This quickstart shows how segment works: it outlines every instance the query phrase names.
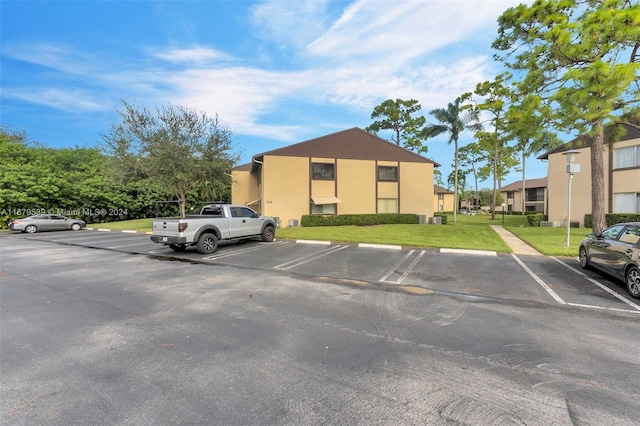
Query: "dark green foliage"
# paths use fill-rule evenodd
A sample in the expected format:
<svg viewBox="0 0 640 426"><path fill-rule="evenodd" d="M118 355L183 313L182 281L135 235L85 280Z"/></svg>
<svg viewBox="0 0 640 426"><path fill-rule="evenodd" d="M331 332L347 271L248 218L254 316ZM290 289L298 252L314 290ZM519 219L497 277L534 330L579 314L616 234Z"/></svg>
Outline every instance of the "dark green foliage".
<svg viewBox="0 0 640 426"><path fill-rule="evenodd" d="M536 227L540 226L540 222L542 221L546 221L548 220L548 216L544 214L540 213L537 213L533 214L529 214L526 216L529 226L533 226Z"/></svg>
<svg viewBox="0 0 640 426"><path fill-rule="evenodd" d="M418 223L417 215L413 214L354 214L352 215L322 216L323 215L306 215L302 216L301 225L305 227L332 226L342 226L347 225L364 226L368 226L386 224L414 224Z"/></svg>
<svg viewBox="0 0 640 426"><path fill-rule="evenodd" d="M635 222L640 222L640 214L636 213L611 213L605 214L606 226L608 227L614 225L618 223ZM592 218L592 214L584 214L584 228L593 228Z"/></svg>

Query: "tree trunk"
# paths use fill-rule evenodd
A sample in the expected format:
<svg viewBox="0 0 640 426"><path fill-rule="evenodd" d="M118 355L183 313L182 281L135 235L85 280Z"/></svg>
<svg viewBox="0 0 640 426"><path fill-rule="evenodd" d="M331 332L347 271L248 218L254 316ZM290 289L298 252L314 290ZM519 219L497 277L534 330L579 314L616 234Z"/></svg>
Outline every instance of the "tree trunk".
<svg viewBox="0 0 640 426"><path fill-rule="evenodd" d="M521 204L521 212L524 216L525 212L525 208L526 186L526 159L525 150L523 150L522 163L522 183Z"/></svg>
<svg viewBox="0 0 640 426"><path fill-rule="evenodd" d="M597 235L601 234L606 227L605 210L604 179L604 128L603 121L600 120L593 124L593 142L591 148L591 175L592 197L592 224L593 232Z"/></svg>
<svg viewBox="0 0 640 426"><path fill-rule="evenodd" d="M453 219L454 225L457 221L458 199L458 141L456 138L454 141L455 145L454 168L454 202Z"/></svg>
<svg viewBox="0 0 640 426"><path fill-rule="evenodd" d="M181 182L178 183L179 201L180 212L181 218L187 217L186 216L186 196L184 187Z"/></svg>
<svg viewBox="0 0 640 426"><path fill-rule="evenodd" d="M497 178L498 166L497 168L498 162L498 149L497 145L494 145L493 162L493 192L492 196L491 215L491 220L495 220L496 201L497 195Z"/></svg>

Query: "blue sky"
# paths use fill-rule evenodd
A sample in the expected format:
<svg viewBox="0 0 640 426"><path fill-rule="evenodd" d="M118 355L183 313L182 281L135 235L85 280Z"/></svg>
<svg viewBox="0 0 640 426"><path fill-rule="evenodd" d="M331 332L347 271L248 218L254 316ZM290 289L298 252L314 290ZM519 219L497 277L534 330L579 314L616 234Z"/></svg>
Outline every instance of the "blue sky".
<svg viewBox="0 0 640 426"><path fill-rule="evenodd" d="M230 129L242 162L249 162L252 155L341 130L370 125L372 109L387 98L417 99L428 122L433 122L428 110L444 107L462 93L473 90L477 83L494 78L503 68L492 59L491 44L497 34L496 18L507 8L520 3L512 0L332 1L326 0L302 1L1 1L0 5L1 45L1 124L15 130L24 130L30 138L51 147L95 146L118 118L116 112L123 100L151 108L168 103L187 106L219 117L219 121ZM445 135L429 140L427 156L440 163L444 179L451 170L454 149ZM527 178L546 177L546 163L531 158L527 162ZM505 179L505 185L520 179L522 174L514 172ZM461 146L473 141L471 133L461 138Z"/></svg>

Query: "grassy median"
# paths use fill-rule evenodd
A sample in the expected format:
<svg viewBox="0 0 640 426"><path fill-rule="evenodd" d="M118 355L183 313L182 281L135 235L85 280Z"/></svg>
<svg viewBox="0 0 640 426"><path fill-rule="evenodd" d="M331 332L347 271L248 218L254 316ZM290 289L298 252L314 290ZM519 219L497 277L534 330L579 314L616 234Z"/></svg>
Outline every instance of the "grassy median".
<svg viewBox="0 0 640 426"><path fill-rule="evenodd" d="M423 247L486 250L509 253L511 250L489 225L503 225L503 217L498 215L492 220L490 215L457 215L457 223L453 224L453 216L449 215L447 225L392 225L321 227L307 228L302 227L277 229L277 238L292 239L317 240L350 243L362 243L399 245L407 247ZM566 228L544 228L527 226L526 217L505 215L503 226L545 255L576 257L580 242L591 229L579 228L571 228L570 247L566 246ZM140 219L136 220L87 225L88 227L118 230L134 230L140 232L151 232L152 219Z"/></svg>

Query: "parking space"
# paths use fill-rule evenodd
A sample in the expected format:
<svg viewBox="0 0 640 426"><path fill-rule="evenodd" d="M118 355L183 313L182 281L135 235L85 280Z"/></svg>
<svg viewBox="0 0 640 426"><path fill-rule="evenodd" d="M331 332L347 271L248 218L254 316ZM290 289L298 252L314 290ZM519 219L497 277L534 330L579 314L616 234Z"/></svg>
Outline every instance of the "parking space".
<svg viewBox="0 0 640 426"><path fill-rule="evenodd" d="M439 292L460 294L491 298L579 306L588 308L640 312L640 304L629 296L623 284L592 271L583 272L575 259L560 259L543 256L531 256L433 249L405 249L377 246L319 243L315 244L278 240L272 243L253 241L221 244L216 252L210 255L202 255L192 247L183 252L173 252L170 248L151 242L148 235L140 233L87 231L30 234L8 234L7 238L24 238L53 243L74 245L192 261L200 263L265 269L342 280L360 281L384 286L398 286L420 288Z"/></svg>

